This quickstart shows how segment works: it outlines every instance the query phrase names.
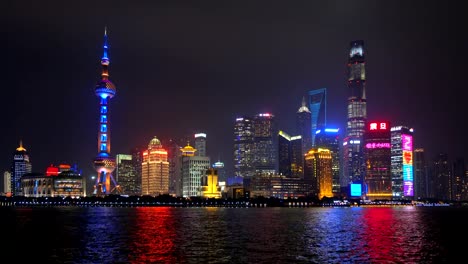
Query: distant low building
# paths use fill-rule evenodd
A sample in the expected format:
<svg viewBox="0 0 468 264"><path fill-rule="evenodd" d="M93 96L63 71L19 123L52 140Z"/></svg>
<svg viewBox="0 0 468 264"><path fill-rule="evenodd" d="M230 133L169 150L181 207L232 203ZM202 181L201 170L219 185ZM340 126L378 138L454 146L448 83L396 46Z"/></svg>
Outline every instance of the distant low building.
<svg viewBox="0 0 468 264"><path fill-rule="evenodd" d="M48 175L41 173L34 173L34 172L25 174L21 179L21 184L24 197L71 197L75 198L84 196L84 180L80 173L70 170L68 171L63 171L56 175Z"/></svg>

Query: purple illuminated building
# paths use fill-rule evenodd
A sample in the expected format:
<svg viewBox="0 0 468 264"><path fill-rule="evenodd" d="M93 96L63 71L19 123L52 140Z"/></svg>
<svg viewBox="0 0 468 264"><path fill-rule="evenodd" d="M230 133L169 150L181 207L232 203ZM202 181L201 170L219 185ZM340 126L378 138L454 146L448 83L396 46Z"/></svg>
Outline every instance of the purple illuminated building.
<svg viewBox="0 0 468 264"><path fill-rule="evenodd" d="M392 185L393 200L404 199L414 199L414 188L413 149L413 129L405 126L393 126L391 129L391 163Z"/></svg>

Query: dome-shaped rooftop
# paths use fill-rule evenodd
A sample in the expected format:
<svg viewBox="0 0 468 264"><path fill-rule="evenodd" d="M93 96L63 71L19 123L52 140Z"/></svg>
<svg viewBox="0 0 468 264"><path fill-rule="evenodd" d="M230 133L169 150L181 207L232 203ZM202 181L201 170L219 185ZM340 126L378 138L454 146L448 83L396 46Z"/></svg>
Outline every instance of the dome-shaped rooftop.
<svg viewBox="0 0 468 264"><path fill-rule="evenodd" d="M162 145L159 139L155 136L149 143L148 147L149 149L156 148L161 148L162 146Z"/></svg>

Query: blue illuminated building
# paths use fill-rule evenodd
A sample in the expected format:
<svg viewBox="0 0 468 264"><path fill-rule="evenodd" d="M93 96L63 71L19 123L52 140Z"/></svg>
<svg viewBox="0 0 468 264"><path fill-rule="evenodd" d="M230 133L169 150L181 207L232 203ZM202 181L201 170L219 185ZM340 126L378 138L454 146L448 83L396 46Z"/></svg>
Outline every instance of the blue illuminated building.
<svg viewBox="0 0 468 264"><path fill-rule="evenodd" d="M116 93L116 87L109 79L108 67L110 62L108 54L108 49L107 30L105 30L104 37L103 55L101 59L102 71L101 80L97 82L95 89L95 94L100 98L100 107L99 114L100 112L98 135L98 154L94 161L94 166L97 172L96 183L94 187L94 194L100 196L109 194L115 190L120 192L120 187L113 178L112 173L116 167L115 158L110 155L111 146L111 142L109 120L109 107L108 103L110 99L114 97ZM113 184L113 188L111 190L111 180Z"/></svg>
<svg viewBox="0 0 468 264"><path fill-rule="evenodd" d="M326 88L323 88L309 91L309 103L310 107L309 109L311 113L311 137L312 146L315 147L315 137L317 129L324 128L326 125L326 108L327 95Z"/></svg>
<svg viewBox="0 0 468 264"><path fill-rule="evenodd" d="M316 131L315 140L315 144L317 148L322 148L329 149L331 153L332 159L332 176L333 180L332 185L332 193L336 194L340 193L341 189L340 178L340 138L339 133L340 133L338 128L323 128Z"/></svg>

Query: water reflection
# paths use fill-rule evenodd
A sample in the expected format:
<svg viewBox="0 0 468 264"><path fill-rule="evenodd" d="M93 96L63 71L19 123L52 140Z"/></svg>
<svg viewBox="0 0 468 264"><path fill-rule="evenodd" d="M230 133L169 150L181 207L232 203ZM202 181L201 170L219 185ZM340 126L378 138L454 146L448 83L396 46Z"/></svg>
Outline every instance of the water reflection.
<svg viewBox="0 0 468 264"><path fill-rule="evenodd" d="M129 208L0 208L0 226L5 227L4 235L14 238L6 246L2 252L8 252L21 249L28 253L18 255L18 261L30 262L40 259L50 263L260 263L453 263L456 258L465 257L466 248L452 237L463 239L468 237L468 229L464 224L468 219L468 208L418 208L414 207L350 208L181 208L159 207Z"/></svg>
<svg viewBox="0 0 468 264"><path fill-rule="evenodd" d="M173 263L180 262L176 253L174 242L176 238L176 225L172 208L164 207L144 207L135 209L135 223L131 237L132 237L128 247L130 252L129 259L130 263Z"/></svg>

